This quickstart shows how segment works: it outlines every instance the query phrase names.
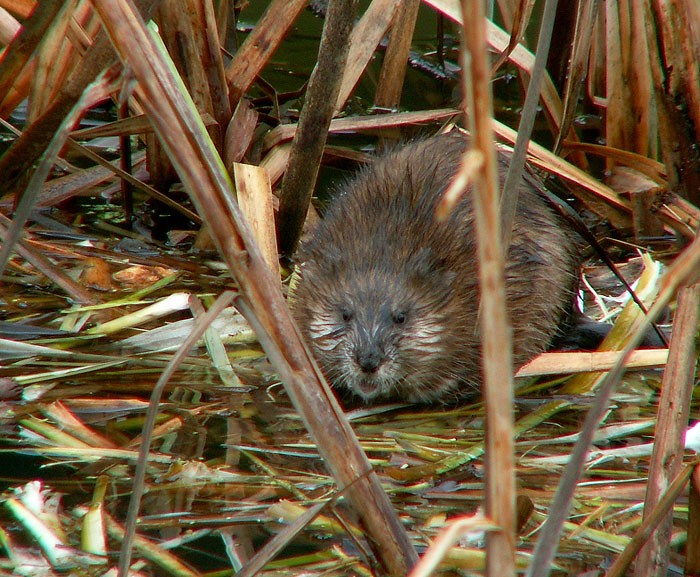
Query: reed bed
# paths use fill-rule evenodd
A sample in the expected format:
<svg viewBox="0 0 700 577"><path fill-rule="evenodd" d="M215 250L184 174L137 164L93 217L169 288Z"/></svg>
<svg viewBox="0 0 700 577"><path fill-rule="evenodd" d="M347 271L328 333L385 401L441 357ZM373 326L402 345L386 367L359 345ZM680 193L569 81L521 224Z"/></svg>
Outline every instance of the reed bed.
<svg viewBox="0 0 700 577"><path fill-rule="evenodd" d="M546 574L666 575L670 567L698 571L697 441L685 431L698 409L693 397L698 306L698 137L700 133L700 40L696 5L647 0L634 4L589 1L550 3L499 2L494 22L484 20L489 75L470 74L460 45L479 50L469 2L394 0L312 2L281 0L257 3L199 0L59 2L0 1L0 116L3 152L0 158L0 260L3 308L0 323L0 418L2 462L0 506L0 573L10 575L313 575ZM339 405L300 341L284 304L293 253L312 195L323 190L316 177L367 160L365 146L437 131L454 123L491 128L500 142L516 145L520 133L531 167L571 203L651 312L646 317L591 250L581 291L587 313L616 324L598 353L549 353L520 370L512 406L485 407L479 395L459 406ZM670 349L633 352L653 317L673 327ZM552 31L550 54L533 55L539 25ZM468 119L472 109L489 111L488 86L496 94L494 119ZM483 432L498 419L497 434L512 438L513 452ZM481 82L465 112L462 83Z"/></svg>

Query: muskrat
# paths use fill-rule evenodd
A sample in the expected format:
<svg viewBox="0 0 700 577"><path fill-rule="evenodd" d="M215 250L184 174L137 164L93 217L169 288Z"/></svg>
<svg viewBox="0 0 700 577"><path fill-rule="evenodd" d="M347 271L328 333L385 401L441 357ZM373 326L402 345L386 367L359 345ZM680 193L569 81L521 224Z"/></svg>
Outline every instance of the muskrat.
<svg viewBox="0 0 700 577"><path fill-rule="evenodd" d="M329 206L324 218L300 248L299 276L293 295L293 313L324 374L335 387L348 390L365 400L395 399L416 402L456 399L479 385L481 378L478 275L471 194L467 192L447 220L438 223L434 213L438 201L455 174L468 140L460 131L413 142L378 158L349 181ZM579 262L574 234L538 191L530 176L520 184L518 205L506 267L507 306L513 331L514 365L520 366L547 349L573 305ZM499 153L499 171L503 179L507 166L507 156Z"/></svg>

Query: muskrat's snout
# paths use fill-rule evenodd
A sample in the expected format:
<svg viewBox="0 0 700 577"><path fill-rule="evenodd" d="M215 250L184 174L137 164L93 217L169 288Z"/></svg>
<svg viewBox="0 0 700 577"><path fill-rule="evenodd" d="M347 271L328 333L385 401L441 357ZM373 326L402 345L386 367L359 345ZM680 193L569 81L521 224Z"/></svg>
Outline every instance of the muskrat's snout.
<svg viewBox="0 0 700 577"><path fill-rule="evenodd" d="M385 355L381 348L375 344L368 344L357 348L354 350L354 358L361 371L368 374L376 373L378 371L385 359Z"/></svg>
<svg viewBox="0 0 700 577"><path fill-rule="evenodd" d="M344 344L346 354L343 372L345 385L357 395L367 401L384 396L396 386L396 382L400 377L398 372L402 370L396 361L396 341L400 338L392 324L386 322L386 315L382 311L387 308L386 303L379 307L368 307L364 310L359 311L345 327ZM366 302L383 302L377 295L371 295Z"/></svg>

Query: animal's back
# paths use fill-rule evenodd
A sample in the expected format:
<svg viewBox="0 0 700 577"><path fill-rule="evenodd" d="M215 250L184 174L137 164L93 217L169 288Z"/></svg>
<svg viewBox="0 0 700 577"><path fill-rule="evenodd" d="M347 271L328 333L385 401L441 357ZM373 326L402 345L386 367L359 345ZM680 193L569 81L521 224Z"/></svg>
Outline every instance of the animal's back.
<svg viewBox="0 0 700 577"><path fill-rule="evenodd" d="M478 308L478 280L471 196L467 193L447 221L439 223L434 218L436 204L456 171L467 140L455 133L415 142L377 159L350 181L332 203L318 228L303 246L300 278L294 297L294 313L325 374L337 386L344 387L367 400L385 398L425 401L451 397L480 382L481 371ZM514 364L521 365L548 347L572 301L578 262L571 231L540 197L532 183L523 180L507 264L506 279L509 314L513 328Z"/></svg>

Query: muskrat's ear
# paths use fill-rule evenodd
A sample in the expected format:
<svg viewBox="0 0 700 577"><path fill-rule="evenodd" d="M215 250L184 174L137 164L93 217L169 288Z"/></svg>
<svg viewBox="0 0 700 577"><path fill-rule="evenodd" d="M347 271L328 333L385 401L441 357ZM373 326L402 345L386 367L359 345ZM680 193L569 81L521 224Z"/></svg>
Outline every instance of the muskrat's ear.
<svg viewBox="0 0 700 577"><path fill-rule="evenodd" d="M303 254L302 264L303 270L313 270L318 272L323 275L336 275L347 266L347 261L341 251L336 247L332 245L326 246L320 246L316 244L307 248Z"/></svg>
<svg viewBox="0 0 700 577"><path fill-rule="evenodd" d="M433 292L439 292L440 289L449 290L453 283L457 278L457 274L450 265L449 261L435 251L426 247L415 253L410 259L406 266L405 270L410 271L411 278L411 282L420 287L426 288L431 287Z"/></svg>
<svg viewBox="0 0 700 577"><path fill-rule="evenodd" d="M427 280L435 274L445 270L448 266L447 260L428 247L423 247L412 255L409 259L406 265L406 269L411 271L414 277Z"/></svg>

